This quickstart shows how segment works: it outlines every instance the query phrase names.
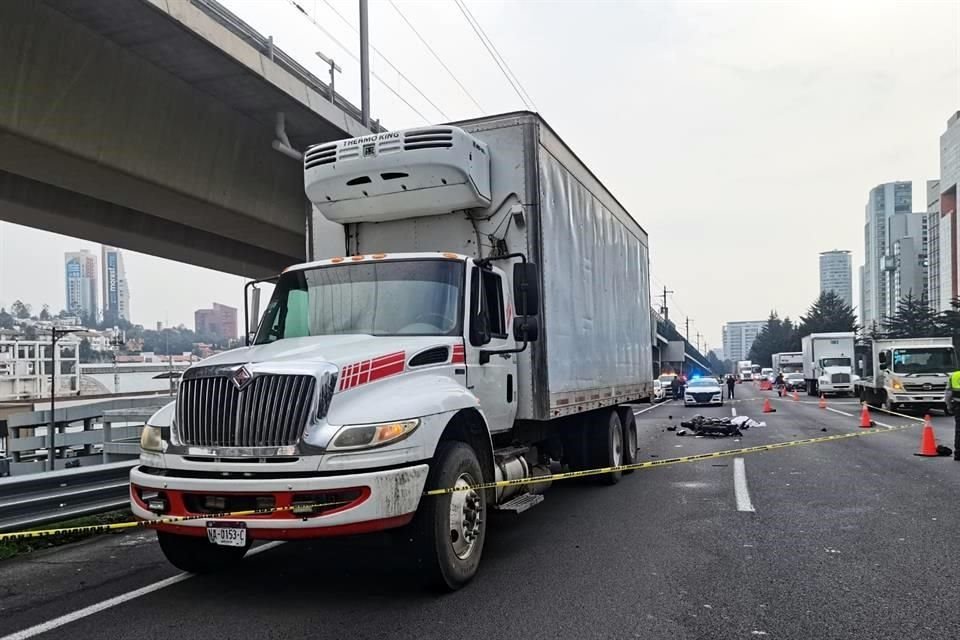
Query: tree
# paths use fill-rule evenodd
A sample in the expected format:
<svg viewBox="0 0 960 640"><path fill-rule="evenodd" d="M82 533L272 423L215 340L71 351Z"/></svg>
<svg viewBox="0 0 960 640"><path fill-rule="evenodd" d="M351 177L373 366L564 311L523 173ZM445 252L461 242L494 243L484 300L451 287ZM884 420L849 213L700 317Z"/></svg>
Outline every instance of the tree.
<svg viewBox="0 0 960 640"><path fill-rule="evenodd" d="M804 336L814 333L843 332L857 331L856 317L853 308L847 304L833 291L826 291L821 293L808 310L806 315L802 316L799 329L799 335Z"/></svg>
<svg viewBox="0 0 960 640"><path fill-rule="evenodd" d="M712 372L717 375L728 372L724 361L720 360L713 351L709 351L706 357L709 365Z"/></svg>
<svg viewBox="0 0 960 640"><path fill-rule="evenodd" d="M16 318L21 319L29 319L31 315L31 305L26 304L18 299L13 304L11 307L11 311Z"/></svg>
<svg viewBox="0 0 960 640"><path fill-rule="evenodd" d="M896 313L892 316L885 317L883 323L883 332L885 337L894 338L927 337L933 337L941 334L941 327L937 315L930 308L925 295L917 298L910 293L898 302Z"/></svg>
<svg viewBox="0 0 960 640"><path fill-rule="evenodd" d="M37 333L36 328L32 325L27 325L24 329L23 333L26 340L32 341L37 340Z"/></svg>
<svg viewBox="0 0 960 640"><path fill-rule="evenodd" d="M792 321L788 318L781 320L775 311L771 311L766 324L756 338L750 350L749 357L752 362L763 367L772 367L772 355L776 353L795 351L799 350L799 338Z"/></svg>
<svg viewBox="0 0 960 640"><path fill-rule="evenodd" d="M45 321L49 321L52 317L49 311L49 306L46 304L44 304L39 315L39 320Z"/></svg>
<svg viewBox="0 0 960 640"><path fill-rule="evenodd" d="M941 334L955 336L960 335L960 298L954 297L950 302L950 309L941 312L937 317L937 323Z"/></svg>
<svg viewBox="0 0 960 640"><path fill-rule="evenodd" d="M0 308L0 328L7 329L12 329L14 325L14 319L12 315L7 312L4 308Z"/></svg>
<svg viewBox="0 0 960 640"><path fill-rule="evenodd" d="M96 357L88 338L84 337L79 344L79 358L81 363L88 363L96 361Z"/></svg>

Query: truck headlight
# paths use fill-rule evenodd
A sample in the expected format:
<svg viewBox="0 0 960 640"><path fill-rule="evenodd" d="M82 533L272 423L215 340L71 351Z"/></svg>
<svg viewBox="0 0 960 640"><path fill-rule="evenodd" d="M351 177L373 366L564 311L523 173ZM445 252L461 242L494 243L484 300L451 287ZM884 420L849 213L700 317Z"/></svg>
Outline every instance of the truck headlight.
<svg viewBox="0 0 960 640"><path fill-rule="evenodd" d="M392 422L361 425L349 425L341 427L333 439L329 448L333 450L347 450L377 447L391 443L406 437L419 426L420 419L412 419Z"/></svg>
<svg viewBox="0 0 960 640"><path fill-rule="evenodd" d="M161 428L146 424L141 432L140 447L145 451L158 452L162 452L164 447Z"/></svg>
<svg viewBox="0 0 960 640"><path fill-rule="evenodd" d="M896 390L901 391L903 390L903 386L901 382L897 379L893 379L891 383L891 385L892 389Z"/></svg>

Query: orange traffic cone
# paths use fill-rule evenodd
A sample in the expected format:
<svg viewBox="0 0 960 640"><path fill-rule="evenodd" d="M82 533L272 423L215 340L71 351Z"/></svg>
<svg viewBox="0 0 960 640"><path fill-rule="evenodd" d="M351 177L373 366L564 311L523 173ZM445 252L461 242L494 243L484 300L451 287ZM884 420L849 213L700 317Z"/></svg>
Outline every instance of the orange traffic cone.
<svg viewBox="0 0 960 640"><path fill-rule="evenodd" d="M934 457L938 456L936 442L929 415L925 415L924 424L922 433L920 450L914 455L926 457Z"/></svg>
<svg viewBox="0 0 960 640"><path fill-rule="evenodd" d="M763 405L762 412L765 413L771 413L775 412L771 405L769 398L766 398Z"/></svg>
<svg viewBox="0 0 960 640"><path fill-rule="evenodd" d="M821 394L819 402L819 408L822 409L827 409L827 405L824 394Z"/></svg>
<svg viewBox="0 0 960 640"><path fill-rule="evenodd" d="M869 428L875 426L871 419L869 411L867 405L864 403L862 406L861 417L859 426L862 428Z"/></svg>
<svg viewBox="0 0 960 640"><path fill-rule="evenodd" d="M792 400L794 401L798 401L799 399L798 394L795 390L792 395Z"/></svg>

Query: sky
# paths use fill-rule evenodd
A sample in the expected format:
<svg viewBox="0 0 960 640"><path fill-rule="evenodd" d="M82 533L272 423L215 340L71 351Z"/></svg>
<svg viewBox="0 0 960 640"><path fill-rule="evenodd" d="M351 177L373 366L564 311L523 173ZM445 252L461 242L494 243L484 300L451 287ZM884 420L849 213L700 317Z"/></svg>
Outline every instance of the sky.
<svg viewBox="0 0 960 640"><path fill-rule="evenodd" d="M951 114L960 110L960 2L560 2L464 0L531 100L533 105L650 234L652 289L670 288L670 314L682 328L685 317L709 348L720 346L724 321L764 319L771 310L796 319L818 294L818 253L835 248L853 251L854 297L858 301L857 267L862 263L864 208L870 187L893 180L914 180L914 211L926 209L924 182L939 172L939 139ZM389 130L526 108L454 2L369 1L372 52L371 111ZM222 0L229 8L320 77L327 78L327 67L313 52L321 51L342 66L336 90L359 105L358 36L336 13L357 24L357 4L352 0L297 0L311 21L289 0ZM242 279L126 251L133 321L192 325L193 310L215 301L242 306ZM0 304L23 298L36 305L63 306L62 251L97 245L0 222ZM404 23L401 11L472 95L470 99ZM184 283L175 297L154 295L172 281Z"/></svg>

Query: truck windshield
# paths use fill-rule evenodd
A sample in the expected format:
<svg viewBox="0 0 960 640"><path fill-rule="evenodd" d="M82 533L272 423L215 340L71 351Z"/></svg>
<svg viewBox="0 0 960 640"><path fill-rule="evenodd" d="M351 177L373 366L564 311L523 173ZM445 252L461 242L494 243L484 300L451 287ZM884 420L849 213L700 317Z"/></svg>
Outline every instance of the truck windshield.
<svg viewBox="0 0 960 640"><path fill-rule="evenodd" d="M370 262L336 265L289 272L282 275L266 310L254 343L263 344L286 338L343 334L364 334L378 336L409 335L459 335L461 322L461 295L464 277L464 265L461 261L432 259L418 260Z"/></svg>
<svg viewBox="0 0 960 640"><path fill-rule="evenodd" d="M851 365L850 359L845 357L840 357L836 358L825 358L820 361L822 367L850 367Z"/></svg>
<svg viewBox="0 0 960 640"><path fill-rule="evenodd" d="M938 373L949 373L956 369L954 349L949 347L941 348L899 349L893 350L893 372L907 374Z"/></svg>

